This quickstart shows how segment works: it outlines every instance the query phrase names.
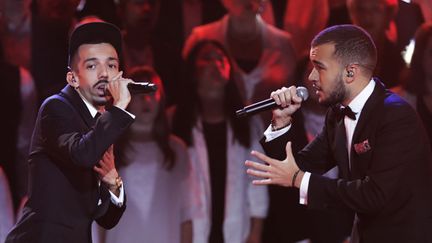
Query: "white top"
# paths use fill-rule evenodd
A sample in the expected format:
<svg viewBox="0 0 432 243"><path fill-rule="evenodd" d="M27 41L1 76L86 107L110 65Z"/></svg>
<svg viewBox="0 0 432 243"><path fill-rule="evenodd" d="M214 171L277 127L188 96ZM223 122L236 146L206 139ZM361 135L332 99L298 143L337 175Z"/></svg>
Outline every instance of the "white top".
<svg viewBox="0 0 432 243"><path fill-rule="evenodd" d="M250 232L250 222L252 217L257 218L265 218L267 214L268 204L267 186L257 186L252 184L252 177L246 174L245 160L253 160L253 156L250 155L251 150L263 151L258 139L261 137L262 125L258 119L251 119L251 147L245 147L233 139L233 132L229 122L227 128L227 146L226 150L227 162L227 167L225 195L225 215L223 225L223 235L225 243L234 243L245 242L247 237ZM200 243L208 242L211 228L211 197L209 164L207 149L201 121L198 121L192 132L194 144L188 148L192 163L192 170L197 177L197 191L193 192L200 201L198 214L193 221L193 243Z"/></svg>
<svg viewBox="0 0 432 243"><path fill-rule="evenodd" d="M187 156L186 146L177 138L171 137L171 142L172 146L176 152L176 165L169 171L165 169L163 162L163 154L155 142L129 142L123 152L125 158L121 161L128 164L120 168L119 172L122 176L128 194L127 199L127 208L117 226L106 232L106 243L115 243L119 242L126 243L139 243L143 242L172 243L180 242L181 228L181 223L191 219L193 214L192 210L196 207L191 196L189 160Z"/></svg>

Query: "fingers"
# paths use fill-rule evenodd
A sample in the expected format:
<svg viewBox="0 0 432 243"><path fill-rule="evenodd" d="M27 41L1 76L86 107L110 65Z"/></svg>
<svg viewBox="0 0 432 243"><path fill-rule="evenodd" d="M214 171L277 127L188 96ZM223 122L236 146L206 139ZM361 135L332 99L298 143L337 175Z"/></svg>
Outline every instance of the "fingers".
<svg viewBox="0 0 432 243"><path fill-rule="evenodd" d="M247 160L246 162L245 160L245 165L254 169L255 169L263 171L268 171L270 170L270 166L268 165L266 165L259 163Z"/></svg>
<svg viewBox="0 0 432 243"><path fill-rule="evenodd" d="M286 158L289 159L287 158L291 158L293 157L291 145L291 144L290 140L289 142L287 142L286 146L285 150L286 148Z"/></svg>
<svg viewBox="0 0 432 243"><path fill-rule="evenodd" d="M257 177L263 178L265 179L267 178L271 178L271 173L265 171L261 171L252 169L247 169L247 174Z"/></svg>
<svg viewBox="0 0 432 243"><path fill-rule="evenodd" d="M297 95L297 88L294 86L290 86L289 88L283 87L271 93L271 98L273 98L278 105L282 107L286 107L292 104L297 104L303 102L302 98Z"/></svg>
<svg viewBox="0 0 432 243"><path fill-rule="evenodd" d="M101 168L97 166L95 166L94 165L93 170L99 174L105 173L103 172L105 171Z"/></svg>
<svg viewBox="0 0 432 243"><path fill-rule="evenodd" d="M123 71L121 71L115 76L114 76L112 80L115 80L113 81L120 79L122 77Z"/></svg>
<svg viewBox="0 0 432 243"><path fill-rule="evenodd" d="M112 145L108 148L107 152L112 153L113 153L113 149L114 145Z"/></svg>
<svg viewBox="0 0 432 243"><path fill-rule="evenodd" d="M253 180L252 183L256 185L265 185L272 184L271 176L272 178L272 176L270 172L267 171L270 169L270 166L251 161L246 161L245 164L249 167L254 168L252 169L247 169L247 174L257 177L262 178L264 179L257 180Z"/></svg>
<svg viewBox="0 0 432 243"><path fill-rule="evenodd" d="M252 155L260 160L269 164L269 165L273 165L275 160L271 158L264 154L254 150L251 153Z"/></svg>
<svg viewBox="0 0 432 243"><path fill-rule="evenodd" d="M269 178L267 179L258 180L254 180L251 182L255 185L267 185L274 184L272 180Z"/></svg>
<svg viewBox="0 0 432 243"><path fill-rule="evenodd" d="M292 103L297 104L302 102L303 101L302 98L297 95L297 88L295 86L291 86L290 89L290 93L292 101Z"/></svg>
<svg viewBox="0 0 432 243"><path fill-rule="evenodd" d="M282 87L282 88L275 91L271 93L271 98L273 98L275 100L276 104L280 106L285 107L291 103L291 100L290 93L286 91L289 90L285 87Z"/></svg>

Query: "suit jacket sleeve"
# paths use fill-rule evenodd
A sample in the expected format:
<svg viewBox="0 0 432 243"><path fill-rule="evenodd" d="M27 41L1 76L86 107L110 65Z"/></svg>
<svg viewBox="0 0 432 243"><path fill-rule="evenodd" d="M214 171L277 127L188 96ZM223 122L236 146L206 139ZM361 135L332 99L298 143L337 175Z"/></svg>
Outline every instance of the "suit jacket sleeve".
<svg viewBox="0 0 432 243"><path fill-rule="evenodd" d="M111 229L115 226L116 226L123 214L126 209L126 190L124 193L124 199L123 206L119 207L112 203L109 192L108 193L108 188L104 186L103 185L100 189L104 191L101 193L105 195L103 201L103 203L99 206L97 210L95 219L98 224L102 227L106 229Z"/></svg>
<svg viewBox="0 0 432 243"><path fill-rule="evenodd" d="M60 99L50 99L42 107L40 114L42 134L44 139L46 140L47 148L53 156L57 157L55 161L66 162L72 161L73 165L91 168L99 161L103 154L117 139L133 121L133 118L117 107L112 107L102 114L94 125L90 128L87 126L83 125L84 121L81 114L71 105Z"/></svg>

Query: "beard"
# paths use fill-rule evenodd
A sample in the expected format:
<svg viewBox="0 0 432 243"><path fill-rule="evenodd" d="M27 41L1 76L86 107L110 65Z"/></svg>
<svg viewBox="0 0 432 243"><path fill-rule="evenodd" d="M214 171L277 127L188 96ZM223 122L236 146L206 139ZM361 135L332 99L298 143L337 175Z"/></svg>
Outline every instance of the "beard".
<svg viewBox="0 0 432 243"><path fill-rule="evenodd" d="M333 87L331 88L331 92L326 99L322 100L320 103L325 106L327 107L335 105L342 102L342 101L346 99L348 93L344 85L343 76L342 71L335 79Z"/></svg>

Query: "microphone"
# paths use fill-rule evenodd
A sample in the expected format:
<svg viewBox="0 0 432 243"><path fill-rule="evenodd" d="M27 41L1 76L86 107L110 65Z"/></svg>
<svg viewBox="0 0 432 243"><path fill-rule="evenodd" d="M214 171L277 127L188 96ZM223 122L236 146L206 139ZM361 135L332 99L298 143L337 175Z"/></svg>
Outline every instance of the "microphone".
<svg viewBox="0 0 432 243"><path fill-rule="evenodd" d="M157 86L153 83L147 82L135 82L133 83L128 83L127 86L131 94L139 94L152 93L156 91L157 90Z"/></svg>
<svg viewBox="0 0 432 243"><path fill-rule="evenodd" d="M278 106L274 100L274 99L270 98L269 99L263 100L250 105L245 107L242 109L236 111L236 115L238 118L241 117L250 116L263 111L272 109L278 107ZM298 86L296 92L297 96L299 96L302 100L303 101L307 100L309 96L308 91L305 87L301 86Z"/></svg>
<svg viewBox="0 0 432 243"><path fill-rule="evenodd" d="M139 82L129 83L128 82L127 87L130 93L133 94L146 94L155 92L157 90L157 86L153 83L148 82L144 82L138 81ZM108 95L110 94L106 86L105 89L105 94Z"/></svg>

